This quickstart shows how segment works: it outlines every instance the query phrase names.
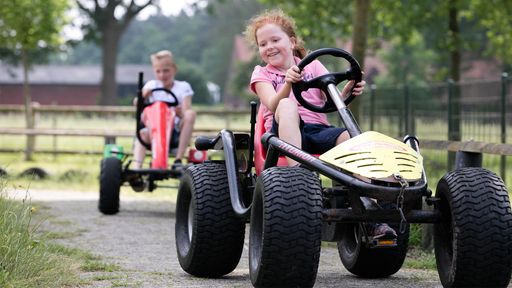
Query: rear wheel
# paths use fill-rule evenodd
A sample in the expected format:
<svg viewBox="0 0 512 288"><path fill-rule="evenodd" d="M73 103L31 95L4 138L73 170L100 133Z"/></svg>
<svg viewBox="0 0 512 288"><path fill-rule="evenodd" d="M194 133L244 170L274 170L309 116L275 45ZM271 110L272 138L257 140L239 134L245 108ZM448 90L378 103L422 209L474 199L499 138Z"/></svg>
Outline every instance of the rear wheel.
<svg viewBox="0 0 512 288"><path fill-rule="evenodd" d="M441 212L442 218L440 223L434 225L434 238L437 267L443 287L506 287L510 281L512 268L512 216L508 194L504 183L496 174L481 168L463 168L449 173L440 180L437 187L436 195L440 200L436 207Z"/></svg>
<svg viewBox="0 0 512 288"><path fill-rule="evenodd" d="M215 163L204 163L190 166L182 176L179 188L176 209L176 217L175 232L177 252L180 265L184 271L198 277L220 277L233 271L238 264L243 249L245 229L245 221L237 216L232 209L228 184L226 169L223 164Z"/></svg>
<svg viewBox="0 0 512 288"><path fill-rule="evenodd" d="M252 206L249 251L249 265L252 284L256 287L313 287L316 277L320 254L322 218L322 203L320 182L317 176L307 169L295 167L273 167L262 172L257 181Z"/></svg>
<svg viewBox="0 0 512 288"><path fill-rule="evenodd" d="M362 228L359 222L354 224L344 224L342 231L342 238L338 243L338 252L344 267L350 272L361 277L370 278L380 278L387 277L397 272L402 266L406 256L408 248L409 230L409 224L406 225L406 229L404 233L399 233L398 225L389 224L397 233L397 246L389 248L371 248L362 242Z"/></svg>
<svg viewBox="0 0 512 288"><path fill-rule="evenodd" d="M104 214L110 215L118 213L119 209L119 198L122 174L122 167L121 162L118 158L112 157L101 159L100 184L100 191L99 204L98 209Z"/></svg>

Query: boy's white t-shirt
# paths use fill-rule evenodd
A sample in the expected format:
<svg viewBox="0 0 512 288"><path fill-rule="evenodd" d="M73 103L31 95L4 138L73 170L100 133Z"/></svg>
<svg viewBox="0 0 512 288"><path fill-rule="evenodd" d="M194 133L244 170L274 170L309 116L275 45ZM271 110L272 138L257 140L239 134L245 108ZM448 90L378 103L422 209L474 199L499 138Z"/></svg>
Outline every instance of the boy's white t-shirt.
<svg viewBox="0 0 512 288"><path fill-rule="evenodd" d="M175 94L178 101L180 105L186 97L192 97L194 93L191 86L188 82L184 81L174 80L173 87L169 90ZM164 91L154 91L147 99L148 103L152 103L158 101L162 101L166 102L173 103L174 101L173 97L168 93ZM163 83L158 80L150 80L144 85L142 90L151 90L157 88L164 88ZM177 115L175 119L175 124L178 124L180 119Z"/></svg>
<svg viewBox="0 0 512 288"><path fill-rule="evenodd" d="M191 86L188 82L184 81L174 80L174 85L170 90L174 93L178 100L181 105L185 97L192 97L194 93ZM164 91L154 91L148 98L148 102L151 103L158 101L170 102L170 103L174 102L174 101L171 95ZM158 80L150 80L143 86L143 90L151 90L157 88L164 88L163 83Z"/></svg>

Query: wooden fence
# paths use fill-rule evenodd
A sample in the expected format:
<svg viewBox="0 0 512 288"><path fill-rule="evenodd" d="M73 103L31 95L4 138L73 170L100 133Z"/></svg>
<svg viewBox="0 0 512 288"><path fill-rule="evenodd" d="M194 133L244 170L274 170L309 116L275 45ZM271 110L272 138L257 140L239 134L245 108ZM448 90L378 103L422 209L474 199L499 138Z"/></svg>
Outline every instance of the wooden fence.
<svg viewBox="0 0 512 288"><path fill-rule="evenodd" d="M128 130L86 129L63 129L41 128L34 129L20 128L0 128L0 135L43 136L71 136L94 137L103 137L107 143L115 142L116 138L121 137L134 137L134 130ZM455 152L460 151L474 153L500 155L503 157L512 155L512 144L507 144L489 143L474 141L468 141L462 142L456 141L428 140L422 139L420 145L421 149L430 149ZM134 115L134 107L126 106L67 106L45 105L34 105L33 110L35 114L42 113L93 113L101 115ZM210 115L225 118L224 128L230 129L231 125L230 119L234 116L241 115L249 115L250 109L201 108L195 109L198 115ZM52 153L56 154L65 153L101 154L101 151L71 151L51 149L49 150L35 150L36 153ZM4 105L0 107L0 113L24 113L24 107L21 105ZM210 135L218 133L219 129L195 127L194 135ZM0 149L0 152L20 152L25 151L22 149ZM236 131L248 132L249 126L244 130L236 129ZM501 170L503 176L506 169L503 165Z"/></svg>

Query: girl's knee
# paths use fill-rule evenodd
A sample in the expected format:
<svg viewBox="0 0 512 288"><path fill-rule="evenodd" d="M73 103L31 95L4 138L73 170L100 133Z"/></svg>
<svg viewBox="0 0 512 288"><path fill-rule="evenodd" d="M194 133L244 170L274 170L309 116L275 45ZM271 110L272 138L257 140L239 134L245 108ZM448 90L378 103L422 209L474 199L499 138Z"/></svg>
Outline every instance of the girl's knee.
<svg viewBox="0 0 512 288"><path fill-rule="evenodd" d="M278 106L277 106L275 114L278 119L282 117L286 117L288 118L296 116L298 119L298 106L296 102L288 98L285 98L280 100Z"/></svg>
<svg viewBox="0 0 512 288"><path fill-rule="evenodd" d="M336 143L337 145L350 139L350 135L349 135L348 131L345 131L341 133L338 137Z"/></svg>
<svg viewBox="0 0 512 288"><path fill-rule="evenodd" d="M298 107L297 103L289 98L284 98L279 101L277 108L277 110L297 110L298 108Z"/></svg>

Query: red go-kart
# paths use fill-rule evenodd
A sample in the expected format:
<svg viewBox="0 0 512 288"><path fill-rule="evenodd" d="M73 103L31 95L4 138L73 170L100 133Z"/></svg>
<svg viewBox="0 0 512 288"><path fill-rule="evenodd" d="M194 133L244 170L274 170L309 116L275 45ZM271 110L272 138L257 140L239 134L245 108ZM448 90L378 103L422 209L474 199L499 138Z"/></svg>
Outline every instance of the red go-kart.
<svg viewBox="0 0 512 288"><path fill-rule="evenodd" d="M158 187L174 188L170 186L157 186L156 181L180 177L183 169L174 169L169 166L168 160L173 141L177 143L176 137L173 133L176 114L174 108L179 104L177 98L172 91L164 88L156 88L151 92L163 91L171 95L173 102L163 102L159 101L149 104L145 103L142 96L143 74L139 73L137 103L135 116L136 122L136 137L141 144L151 151L151 159L149 167L144 167L139 169L129 168L132 161L124 151L123 147L115 144L106 144L104 152L104 157L101 161L99 209L103 214L116 214L119 210L119 201L120 187L124 185L130 185L135 192L147 191L151 192ZM190 147L188 158L189 165L201 163L207 159L207 151L199 151ZM141 135L144 128L148 131L151 140L148 144Z"/></svg>

